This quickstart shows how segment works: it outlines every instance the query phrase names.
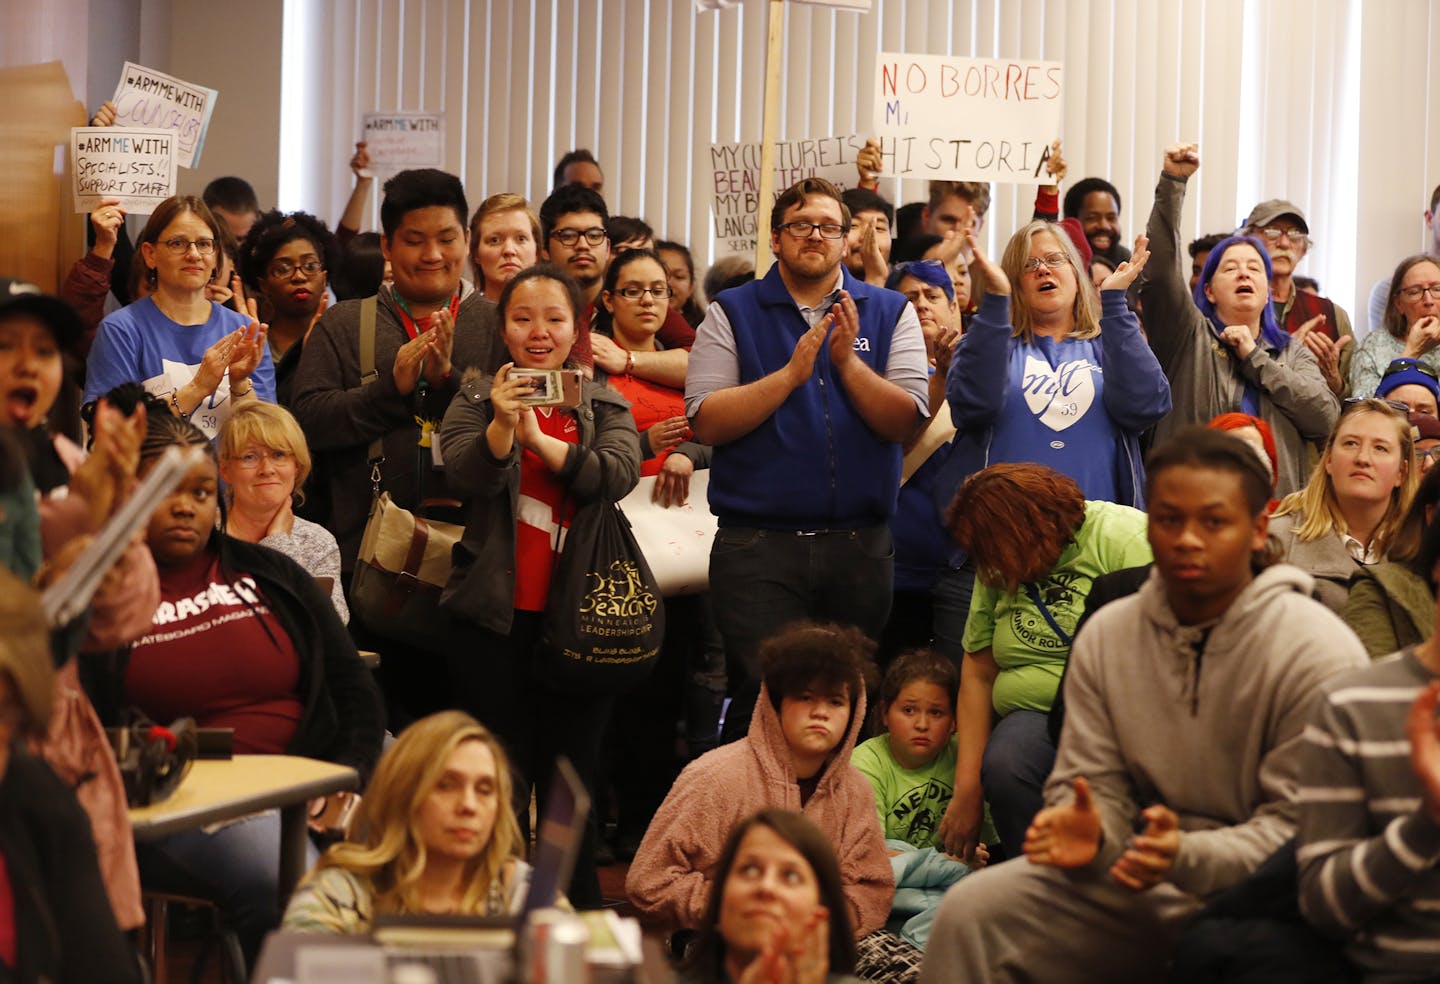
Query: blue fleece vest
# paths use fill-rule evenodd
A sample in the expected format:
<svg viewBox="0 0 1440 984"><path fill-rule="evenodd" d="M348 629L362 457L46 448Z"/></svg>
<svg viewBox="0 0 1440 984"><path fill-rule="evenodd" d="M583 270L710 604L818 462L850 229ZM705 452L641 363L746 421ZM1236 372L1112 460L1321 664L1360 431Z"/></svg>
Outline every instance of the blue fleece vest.
<svg viewBox="0 0 1440 984"><path fill-rule="evenodd" d="M854 407L829 356L828 346L821 347L811 379L790 394L773 415L742 439L714 448L709 491L710 506L722 526L746 526L784 530L859 528L886 522L895 510L902 459L901 447L872 433ZM716 299L726 313L735 338L741 385L755 381L785 366L808 326L781 278L777 264L764 278L724 292ZM854 353L881 376L885 375L893 333L907 300L896 292L866 285L844 271L842 287L853 296L861 320Z"/></svg>

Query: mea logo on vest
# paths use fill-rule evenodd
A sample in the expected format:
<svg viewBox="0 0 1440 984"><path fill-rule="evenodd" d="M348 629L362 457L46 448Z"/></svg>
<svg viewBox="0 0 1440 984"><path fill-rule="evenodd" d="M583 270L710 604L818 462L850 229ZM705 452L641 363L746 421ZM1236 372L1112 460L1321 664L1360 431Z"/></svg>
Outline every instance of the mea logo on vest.
<svg viewBox="0 0 1440 984"><path fill-rule="evenodd" d="M853 350L859 352L871 352L870 339L863 337L857 337L854 341L853 346Z"/></svg>
<svg viewBox="0 0 1440 984"><path fill-rule="evenodd" d="M1065 430L1083 418L1094 402L1096 394L1096 378L1102 369L1084 359L1065 362L1053 368L1043 360L1027 354L1023 374L1022 387L1028 407L1044 425L1057 432Z"/></svg>

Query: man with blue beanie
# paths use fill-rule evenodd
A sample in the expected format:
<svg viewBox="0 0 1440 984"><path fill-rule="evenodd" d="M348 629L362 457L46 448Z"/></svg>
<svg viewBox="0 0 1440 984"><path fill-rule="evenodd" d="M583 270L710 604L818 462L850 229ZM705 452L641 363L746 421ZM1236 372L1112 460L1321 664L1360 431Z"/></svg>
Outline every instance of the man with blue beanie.
<svg viewBox="0 0 1440 984"><path fill-rule="evenodd" d="M778 261L763 278L718 294L698 331L687 374L686 407L697 441L715 446L708 499L720 522L710 561L710 592L727 655L732 701L722 737L731 741L746 734L759 684L755 661L759 642L790 622L806 618L851 624L877 637L890 611L894 552L888 523L895 510L904 442L914 434L929 412L924 338L913 306L900 294L860 282L842 266L850 217L838 189L824 179L801 180L778 197L771 218L771 247Z"/></svg>
<svg viewBox="0 0 1440 984"><path fill-rule="evenodd" d="M1437 416L1437 406L1440 402L1440 382L1434 369L1419 359L1402 357L1391 361L1382 376L1374 395L1380 398L1403 404L1412 412L1417 412Z"/></svg>

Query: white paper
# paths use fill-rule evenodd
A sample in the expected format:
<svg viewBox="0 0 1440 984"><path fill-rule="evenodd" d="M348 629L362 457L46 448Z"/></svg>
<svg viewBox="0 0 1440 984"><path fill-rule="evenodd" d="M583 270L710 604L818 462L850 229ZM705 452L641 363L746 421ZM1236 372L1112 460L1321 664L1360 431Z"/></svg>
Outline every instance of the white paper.
<svg viewBox="0 0 1440 984"><path fill-rule="evenodd" d="M667 596L699 593L708 590L708 567L710 550L717 528L717 520L708 507L708 468L694 471L690 482L689 499L684 506L664 508L652 501L656 477L641 478L636 488L619 503L654 575L662 595Z"/></svg>
<svg viewBox="0 0 1440 984"><path fill-rule="evenodd" d="M218 95L216 90L186 82L175 77L127 61L123 66L120 81L112 99L116 108L115 127L156 128L175 131L179 142L176 158L178 166L190 168L198 163Z"/></svg>
<svg viewBox="0 0 1440 984"><path fill-rule="evenodd" d="M442 168L444 163L444 114L428 112L395 112L391 113L365 113L362 118L362 137L366 142L372 170L379 176L390 176L402 170L417 168Z"/></svg>
<svg viewBox="0 0 1440 984"><path fill-rule="evenodd" d="M712 233L721 254L753 252L756 246L761 149L760 142L715 144L711 146ZM802 178L819 177L830 181L843 190L855 186L858 180L855 158L865 143L865 137L852 135L779 141L775 146L773 192L777 196Z"/></svg>
<svg viewBox="0 0 1440 984"><path fill-rule="evenodd" d="M118 198L121 207L131 214L149 215L159 204L175 194L178 145L178 135L170 130L111 127L80 127L71 129L70 150L74 210L80 213L91 212L104 198Z"/></svg>

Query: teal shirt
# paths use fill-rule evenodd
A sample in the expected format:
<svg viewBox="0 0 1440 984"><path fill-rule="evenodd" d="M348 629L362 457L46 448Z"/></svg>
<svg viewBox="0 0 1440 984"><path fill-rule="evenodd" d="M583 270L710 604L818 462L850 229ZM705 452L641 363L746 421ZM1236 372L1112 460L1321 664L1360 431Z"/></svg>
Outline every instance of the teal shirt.
<svg viewBox="0 0 1440 984"><path fill-rule="evenodd" d="M963 642L966 653L990 648L999 671L993 687L993 709L1002 717L1014 710L1049 712L1070 650L1070 642L1057 634L1023 587L1014 593L976 581ZM1153 556L1147 538L1147 515L1138 509L1102 501L1087 501L1085 520L1049 575L1036 588L1056 625L1072 640L1094 579L1103 574L1153 562Z"/></svg>

